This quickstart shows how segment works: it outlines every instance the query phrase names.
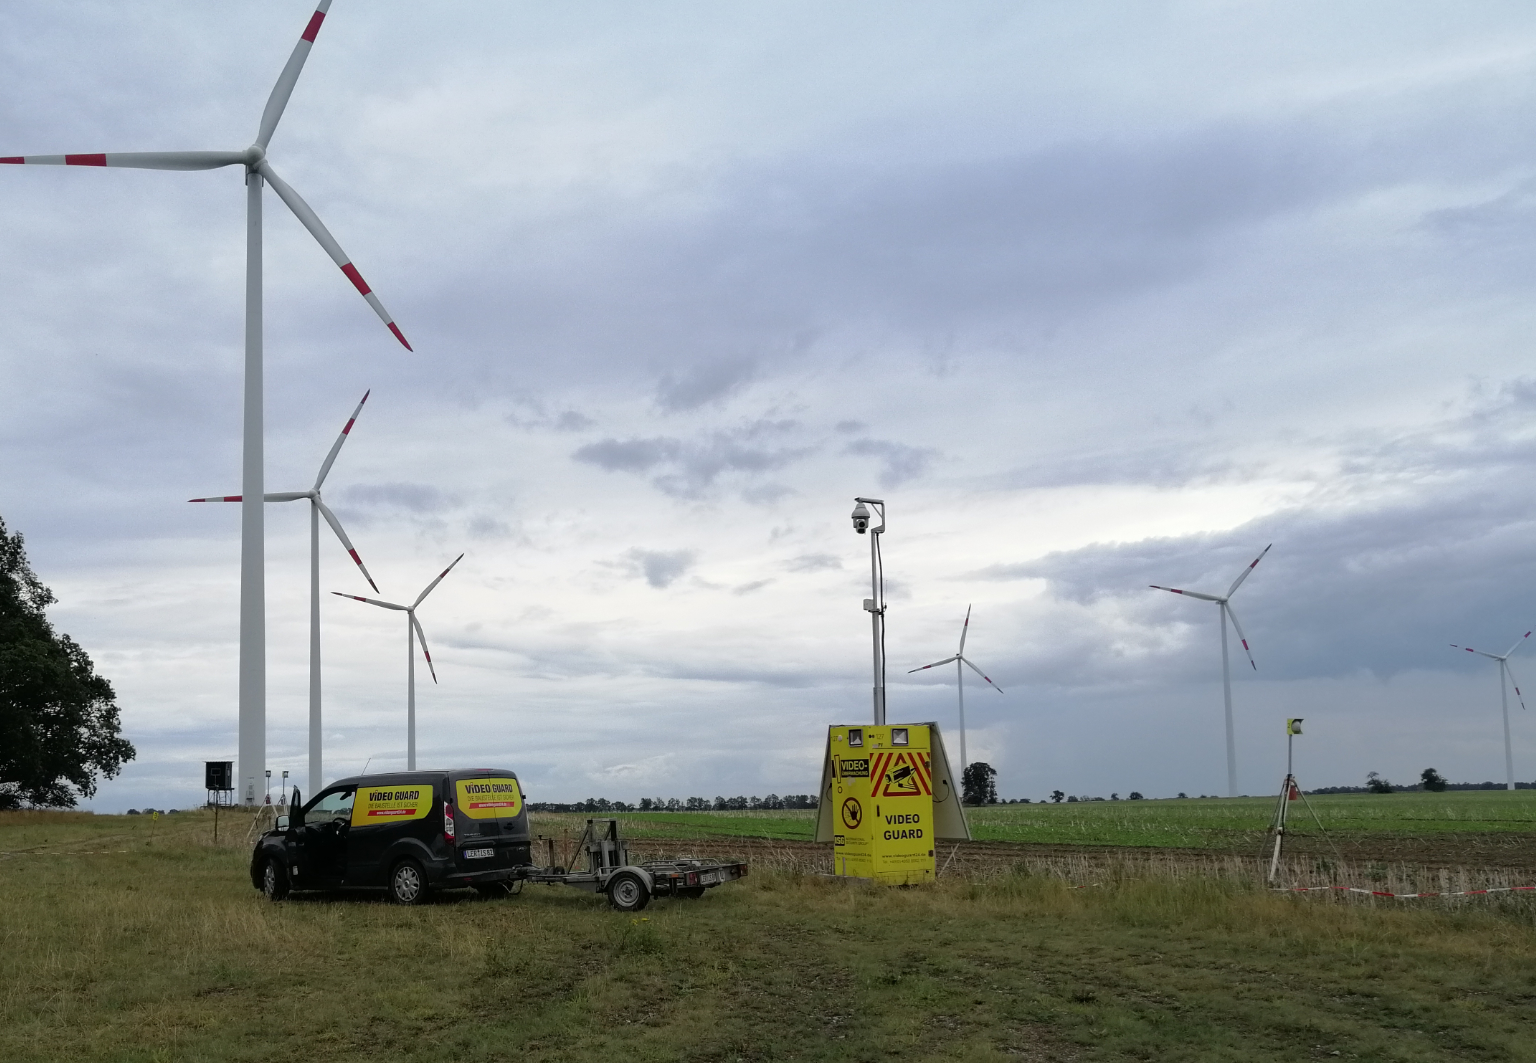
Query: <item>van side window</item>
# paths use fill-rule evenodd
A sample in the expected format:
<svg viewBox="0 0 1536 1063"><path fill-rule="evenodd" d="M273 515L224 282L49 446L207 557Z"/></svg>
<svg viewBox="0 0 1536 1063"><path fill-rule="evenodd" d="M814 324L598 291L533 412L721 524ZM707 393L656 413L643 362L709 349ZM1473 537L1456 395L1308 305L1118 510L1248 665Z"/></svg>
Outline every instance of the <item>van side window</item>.
<svg viewBox="0 0 1536 1063"><path fill-rule="evenodd" d="M325 792L305 810L305 819L307 823L318 823L333 819L346 820L350 819L355 796L355 789L348 789Z"/></svg>

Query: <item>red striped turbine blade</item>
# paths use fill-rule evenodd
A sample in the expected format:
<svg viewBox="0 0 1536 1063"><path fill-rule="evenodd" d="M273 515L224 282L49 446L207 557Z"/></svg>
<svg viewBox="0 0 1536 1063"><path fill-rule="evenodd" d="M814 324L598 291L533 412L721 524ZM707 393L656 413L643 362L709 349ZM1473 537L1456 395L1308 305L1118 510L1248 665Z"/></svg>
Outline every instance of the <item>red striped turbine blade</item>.
<svg viewBox="0 0 1536 1063"><path fill-rule="evenodd" d="M312 15L271 92L260 122L256 143L265 150L280 120L307 59L330 5L330 0L322 0Z"/></svg>
<svg viewBox="0 0 1536 1063"><path fill-rule="evenodd" d="M0 164L29 165L52 165L130 168L184 171L213 169L231 165L245 165L254 160L249 152L207 151L183 151L179 152L147 152L91 153L0 157Z"/></svg>
<svg viewBox="0 0 1536 1063"><path fill-rule="evenodd" d="M295 190L275 174L269 163L263 160L257 168L279 196L354 285L384 323L407 350L413 349L382 304L363 279L348 257L315 213Z"/></svg>
<svg viewBox="0 0 1536 1063"><path fill-rule="evenodd" d="M435 674L435 670L425 638L424 631L415 616L414 612L410 612L409 617L419 639L422 651L434 682L438 682Z"/></svg>
<svg viewBox="0 0 1536 1063"><path fill-rule="evenodd" d="M218 496L190 499L189 502L242 502L243 496L235 495L237 496Z"/></svg>

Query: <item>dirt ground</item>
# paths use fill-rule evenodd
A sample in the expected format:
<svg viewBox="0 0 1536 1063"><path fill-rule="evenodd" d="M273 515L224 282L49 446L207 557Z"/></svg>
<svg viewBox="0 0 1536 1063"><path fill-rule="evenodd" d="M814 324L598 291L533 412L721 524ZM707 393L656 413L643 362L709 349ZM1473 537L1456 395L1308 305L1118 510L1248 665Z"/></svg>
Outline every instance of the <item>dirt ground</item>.
<svg viewBox="0 0 1536 1063"><path fill-rule="evenodd" d="M1428 837L1362 835L1328 839L1298 833L1287 838L1284 852L1288 863L1366 867L1374 865L1409 866L1427 871L1497 871L1505 874L1527 872L1536 883L1536 833L1443 833ZM1174 848L983 842L941 843L936 857L942 869L965 872L1003 871L1021 867L1065 871L1141 864L1150 865L1219 866L1267 865L1270 841L1260 835L1227 848ZM687 855L718 859L737 857L765 866L791 868L810 873L831 871L830 846L811 842L733 837L674 842L645 840L631 843L632 852L641 857Z"/></svg>

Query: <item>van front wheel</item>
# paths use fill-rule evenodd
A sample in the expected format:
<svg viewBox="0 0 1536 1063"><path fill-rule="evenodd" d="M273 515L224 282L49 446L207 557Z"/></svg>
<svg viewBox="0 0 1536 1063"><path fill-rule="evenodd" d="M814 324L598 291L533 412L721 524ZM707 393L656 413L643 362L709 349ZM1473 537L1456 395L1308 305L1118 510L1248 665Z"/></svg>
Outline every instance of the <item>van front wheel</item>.
<svg viewBox="0 0 1536 1063"><path fill-rule="evenodd" d="M613 877L608 884L607 893L610 904L617 910L627 912L636 912L646 907L650 898L649 890L639 876L631 872L621 872Z"/></svg>
<svg viewBox="0 0 1536 1063"><path fill-rule="evenodd" d="M390 875L388 889L391 900L398 904L413 905L422 903L427 897L428 889L425 874L421 865L414 860L406 859L395 865Z"/></svg>
<svg viewBox="0 0 1536 1063"><path fill-rule="evenodd" d="M290 890L289 878L283 866L275 858L268 858L264 864L262 874L262 891L270 901L281 901L287 896Z"/></svg>

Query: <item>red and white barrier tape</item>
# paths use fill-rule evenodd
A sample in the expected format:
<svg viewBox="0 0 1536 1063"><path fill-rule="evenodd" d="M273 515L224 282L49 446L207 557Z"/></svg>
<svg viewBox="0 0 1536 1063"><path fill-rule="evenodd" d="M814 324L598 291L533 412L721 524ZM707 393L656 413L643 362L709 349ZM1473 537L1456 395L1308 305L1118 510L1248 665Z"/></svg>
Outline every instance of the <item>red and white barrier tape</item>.
<svg viewBox="0 0 1536 1063"><path fill-rule="evenodd" d="M1503 892L1536 891L1536 886L1500 887L1452 892L1429 892L1400 894L1384 891L1341 886L1277 888L1274 892L1289 892L1340 891L1379 897L1398 899L1405 899L1483 895Z"/></svg>

